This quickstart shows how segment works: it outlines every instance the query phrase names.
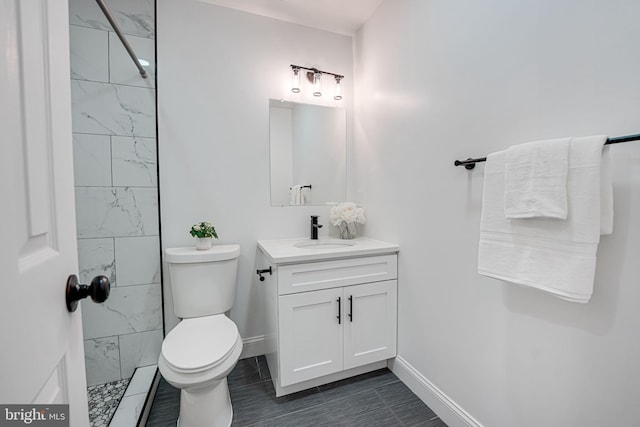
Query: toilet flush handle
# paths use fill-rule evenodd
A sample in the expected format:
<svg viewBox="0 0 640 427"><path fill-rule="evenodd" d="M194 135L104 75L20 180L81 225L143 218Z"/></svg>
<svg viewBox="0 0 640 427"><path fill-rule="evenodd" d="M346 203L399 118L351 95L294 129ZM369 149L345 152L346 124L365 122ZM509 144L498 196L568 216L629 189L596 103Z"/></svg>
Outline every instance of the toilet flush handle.
<svg viewBox="0 0 640 427"><path fill-rule="evenodd" d="M267 273L270 275L272 275L272 268L270 265L268 269L257 270L257 274L259 275L259 280L264 282L265 278L262 274L266 274Z"/></svg>

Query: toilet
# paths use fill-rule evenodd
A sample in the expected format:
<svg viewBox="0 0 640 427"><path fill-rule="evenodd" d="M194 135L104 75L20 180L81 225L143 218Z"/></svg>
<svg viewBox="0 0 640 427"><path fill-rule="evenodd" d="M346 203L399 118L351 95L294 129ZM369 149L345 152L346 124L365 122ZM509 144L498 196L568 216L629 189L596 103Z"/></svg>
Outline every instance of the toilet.
<svg viewBox="0 0 640 427"><path fill-rule="evenodd" d="M175 316L182 319L178 325L168 333L163 341L158 363L159 371L168 383L181 390L178 426L183 427L226 427L231 424L233 413L226 378L239 360L243 345L236 324L224 314L235 304L237 263L240 252L240 245L220 245L207 250L197 250L193 247L167 248L165 254L171 283Z"/></svg>

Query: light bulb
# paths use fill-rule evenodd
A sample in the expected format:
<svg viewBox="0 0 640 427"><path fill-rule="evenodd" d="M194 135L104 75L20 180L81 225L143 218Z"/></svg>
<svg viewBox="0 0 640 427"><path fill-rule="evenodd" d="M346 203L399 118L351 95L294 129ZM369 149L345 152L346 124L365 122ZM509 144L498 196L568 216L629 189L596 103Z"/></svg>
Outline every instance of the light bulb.
<svg viewBox="0 0 640 427"><path fill-rule="evenodd" d="M313 95L317 97L319 97L322 95L321 91L322 87L321 80L321 73L317 71L314 75L314 90Z"/></svg>
<svg viewBox="0 0 640 427"><path fill-rule="evenodd" d="M292 86L291 91L294 93L299 93L300 91L300 69L294 67L293 69Z"/></svg>
<svg viewBox="0 0 640 427"><path fill-rule="evenodd" d="M342 100L341 85L341 77L336 76L335 78L336 80L336 85L334 99L337 100Z"/></svg>

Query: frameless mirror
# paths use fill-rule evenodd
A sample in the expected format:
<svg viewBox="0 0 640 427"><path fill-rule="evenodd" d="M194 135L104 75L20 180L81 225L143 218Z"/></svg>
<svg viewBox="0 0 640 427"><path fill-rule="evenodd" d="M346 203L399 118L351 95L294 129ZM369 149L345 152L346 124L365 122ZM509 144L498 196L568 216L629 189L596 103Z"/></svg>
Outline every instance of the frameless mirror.
<svg viewBox="0 0 640 427"><path fill-rule="evenodd" d="M323 205L328 203L345 201L346 193L346 114L345 109L270 99L270 159L271 181L271 205Z"/></svg>

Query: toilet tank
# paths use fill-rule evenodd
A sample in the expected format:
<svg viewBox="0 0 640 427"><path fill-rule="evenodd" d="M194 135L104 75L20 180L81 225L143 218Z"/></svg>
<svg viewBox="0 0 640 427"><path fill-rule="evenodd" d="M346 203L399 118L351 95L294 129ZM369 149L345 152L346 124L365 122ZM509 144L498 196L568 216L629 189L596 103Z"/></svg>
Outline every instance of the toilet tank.
<svg viewBox="0 0 640 427"><path fill-rule="evenodd" d="M240 245L219 245L207 250L197 250L193 247L171 248L165 249L165 260L168 264L168 268L171 284L173 299L174 312L177 317L184 318L199 317L224 313L232 308L235 300L236 292L237 263L240 252Z"/></svg>

